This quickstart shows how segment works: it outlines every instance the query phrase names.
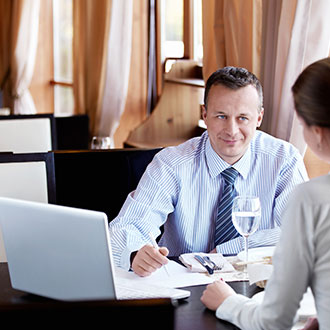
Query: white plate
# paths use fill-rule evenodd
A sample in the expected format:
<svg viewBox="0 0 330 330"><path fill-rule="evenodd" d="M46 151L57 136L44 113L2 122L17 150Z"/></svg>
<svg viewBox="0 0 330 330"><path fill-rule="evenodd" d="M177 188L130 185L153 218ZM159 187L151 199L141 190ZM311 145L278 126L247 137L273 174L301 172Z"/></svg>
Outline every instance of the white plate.
<svg viewBox="0 0 330 330"><path fill-rule="evenodd" d="M248 250L248 261L256 261L260 260L264 257L269 257L273 256L274 250L275 250L275 246L268 246L264 247L252 248ZM245 261L245 250L244 250L237 254L237 256L240 260Z"/></svg>
<svg viewBox="0 0 330 330"><path fill-rule="evenodd" d="M316 315L316 311L314 299L312 292L310 288L308 288L306 293L304 294L301 302L298 311L299 320L307 320L308 318ZM256 294L252 297L252 299L257 301L260 303L262 303L264 296L265 291L263 291Z"/></svg>

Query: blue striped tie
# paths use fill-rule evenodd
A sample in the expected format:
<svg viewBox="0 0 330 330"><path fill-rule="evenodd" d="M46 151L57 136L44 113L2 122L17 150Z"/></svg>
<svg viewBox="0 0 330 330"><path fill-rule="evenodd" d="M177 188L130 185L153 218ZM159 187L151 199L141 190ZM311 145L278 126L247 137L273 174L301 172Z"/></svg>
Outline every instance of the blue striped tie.
<svg viewBox="0 0 330 330"><path fill-rule="evenodd" d="M217 217L215 227L215 246L230 240L238 236L240 236L232 223L232 206L234 197L234 183L237 177L238 173L234 168L230 167L223 171L221 174L224 180L224 187L222 196L219 204Z"/></svg>

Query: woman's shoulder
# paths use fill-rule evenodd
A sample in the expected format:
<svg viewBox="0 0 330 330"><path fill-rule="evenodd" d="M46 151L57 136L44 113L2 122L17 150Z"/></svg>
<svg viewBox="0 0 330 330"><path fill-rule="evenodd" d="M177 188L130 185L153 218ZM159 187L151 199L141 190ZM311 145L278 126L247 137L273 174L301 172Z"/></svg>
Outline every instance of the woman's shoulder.
<svg viewBox="0 0 330 330"><path fill-rule="evenodd" d="M322 203L330 203L330 174L314 178L308 181L298 185L293 192L294 196L293 197L307 203L311 203L315 204Z"/></svg>

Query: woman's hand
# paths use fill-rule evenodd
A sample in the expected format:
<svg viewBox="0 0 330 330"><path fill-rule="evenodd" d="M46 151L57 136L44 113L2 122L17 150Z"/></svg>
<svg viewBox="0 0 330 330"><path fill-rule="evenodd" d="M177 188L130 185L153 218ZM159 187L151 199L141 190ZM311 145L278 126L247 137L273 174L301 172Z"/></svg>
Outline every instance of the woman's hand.
<svg viewBox="0 0 330 330"><path fill-rule="evenodd" d="M221 280L213 282L213 283L207 286L202 295L201 300L204 305L211 310L215 311L223 302L226 298L234 294L236 294L234 290L227 284L221 279Z"/></svg>

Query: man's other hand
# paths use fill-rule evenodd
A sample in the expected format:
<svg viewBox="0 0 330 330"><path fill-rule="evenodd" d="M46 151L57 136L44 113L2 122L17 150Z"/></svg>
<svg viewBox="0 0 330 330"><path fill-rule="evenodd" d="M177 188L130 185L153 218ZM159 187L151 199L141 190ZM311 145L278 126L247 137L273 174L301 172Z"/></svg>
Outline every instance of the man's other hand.
<svg viewBox="0 0 330 330"><path fill-rule="evenodd" d="M168 263L168 259L166 257L170 251L165 247L161 247L158 249L150 245L145 245L138 251L134 257L132 264L132 268L135 273L140 276L143 277L151 275L152 273L164 265Z"/></svg>

